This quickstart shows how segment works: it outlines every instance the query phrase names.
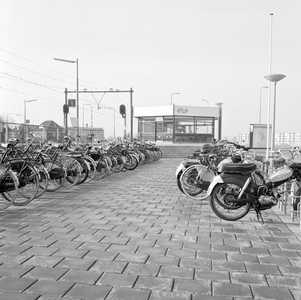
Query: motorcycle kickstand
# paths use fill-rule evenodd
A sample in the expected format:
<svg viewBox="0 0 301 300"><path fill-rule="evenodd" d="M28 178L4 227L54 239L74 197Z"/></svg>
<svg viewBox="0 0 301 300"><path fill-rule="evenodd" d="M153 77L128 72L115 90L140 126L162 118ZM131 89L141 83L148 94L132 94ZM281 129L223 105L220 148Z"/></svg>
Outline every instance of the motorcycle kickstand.
<svg viewBox="0 0 301 300"><path fill-rule="evenodd" d="M265 223L262 216L261 211L257 208L255 208L255 209L257 216L257 220L260 221L261 219L262 226L265 226Z"/></svg>

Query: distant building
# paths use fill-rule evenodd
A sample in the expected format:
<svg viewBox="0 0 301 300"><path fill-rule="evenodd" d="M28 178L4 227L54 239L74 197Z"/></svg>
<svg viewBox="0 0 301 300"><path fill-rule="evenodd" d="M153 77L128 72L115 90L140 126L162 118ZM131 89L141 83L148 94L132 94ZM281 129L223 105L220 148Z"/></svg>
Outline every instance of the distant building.
<svg viewBox="0 0 301 300"><path fill-rule="evenodd" d="M134 117L138 119L138 139L159 142L188 143L209 143L214 141L214 139L218 137L214 133L220 129L221 113L219 107L205 107L197 106L175 105L167 106L135 107Z"/></svg>

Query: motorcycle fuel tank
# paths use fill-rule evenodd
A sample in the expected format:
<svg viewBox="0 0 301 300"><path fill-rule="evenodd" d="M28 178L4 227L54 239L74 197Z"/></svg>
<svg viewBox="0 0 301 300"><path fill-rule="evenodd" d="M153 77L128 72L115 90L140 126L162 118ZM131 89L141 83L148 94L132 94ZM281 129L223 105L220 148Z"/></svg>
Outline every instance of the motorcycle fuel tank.
<svg viewBox="0 0 301 300"><path fill-rule="evenodd" d="M293 173L292 169L287 166L285 166L278 169L273 173L269 176L271 182L277 182L286 180L291 177Z"/></svg>

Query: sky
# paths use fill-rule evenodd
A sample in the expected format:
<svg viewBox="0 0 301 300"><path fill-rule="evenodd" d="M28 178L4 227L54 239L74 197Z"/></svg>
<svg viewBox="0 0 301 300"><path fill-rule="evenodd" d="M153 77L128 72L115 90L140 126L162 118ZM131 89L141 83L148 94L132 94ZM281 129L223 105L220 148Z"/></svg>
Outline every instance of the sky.
<svg viewBox="0 0 301 300"><path fill-rule="evenodd" d="M63 126L64 90L76 91L76 63L57 62L56 58L78 61L79 90L107 91L111 89L122 91L133 89L133 107L170 105L171 98L176 105L207 106L215 107L217 102L223 102L222 137L230 139L238 134L249 133L249 124L267 123L269 90L261 87L271 85L264 77L272 72L287 75L277 86L275 114L275 132L301 132L300 102L301 71L301 0L86 0L0 0L0 116L22 123L24 118L24 101L38 99L26 104L26 117L34 124L39 124L46 120L52 120ZM114 114L117 135L123 135L124 121L119 113L119 105L124 104L129 113L130 93L97 93L81 94L79 99L80 123L104 128L106 137L113 134ZM270 87L270 119L273 114L274 85ZM70 108L70 117L76 117L76 109ZM76 98L75 94L70 93L67 98ZM97 109L98 104L103 108Z"/></svg>

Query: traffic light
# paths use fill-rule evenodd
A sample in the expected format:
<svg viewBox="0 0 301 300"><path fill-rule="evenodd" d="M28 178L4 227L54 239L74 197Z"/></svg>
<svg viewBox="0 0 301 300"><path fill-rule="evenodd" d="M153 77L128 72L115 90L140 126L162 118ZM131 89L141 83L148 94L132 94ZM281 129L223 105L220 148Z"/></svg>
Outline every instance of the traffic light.
<svg viewBox="0 0 301 300"><path fill-rule="evenodd" d="M120 104L119 111L123 118L127 117L126 116L126 108L124 104L122 104L121 106Z"/></svg>
<svg viewBox="0 0 301 300"><path fill-rule="evenodd" d="M69 112L69 106L66 104L64 104L63 107L63 112L64 114L68 114Z"/></svg>

